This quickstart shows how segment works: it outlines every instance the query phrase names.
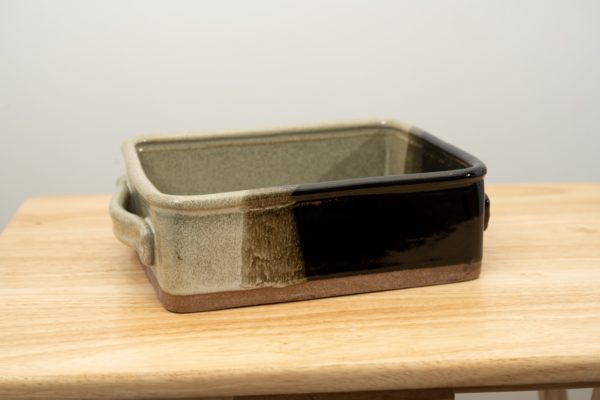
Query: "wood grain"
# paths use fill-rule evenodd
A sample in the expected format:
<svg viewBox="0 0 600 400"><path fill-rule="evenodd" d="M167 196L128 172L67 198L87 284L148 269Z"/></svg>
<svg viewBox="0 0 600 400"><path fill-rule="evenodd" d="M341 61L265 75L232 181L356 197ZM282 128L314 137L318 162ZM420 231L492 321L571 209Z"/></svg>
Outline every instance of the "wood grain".
<svg viewBox="0 0 600 400"><path fill-rule="evenodd" d="M169 398L441 388L457 389L555 384L599 386L600 374L600 184L526 184L520 185L490 185L487 190L492 202L492 217L486 237L481 279L470 282L179 316L165 311L158 302L135 254L113 237L107 210L109 196L46 197L28 200L0 238L0 398Z"/></svg>

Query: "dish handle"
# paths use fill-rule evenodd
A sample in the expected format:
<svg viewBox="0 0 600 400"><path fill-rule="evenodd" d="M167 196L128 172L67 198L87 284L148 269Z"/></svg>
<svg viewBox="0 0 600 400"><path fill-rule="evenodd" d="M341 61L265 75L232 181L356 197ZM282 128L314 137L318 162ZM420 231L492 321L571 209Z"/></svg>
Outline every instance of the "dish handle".
<svg viewBox="0 0 600 400"><path fill-rule="evenodd" d="M149 221L129 211L127 206L131 197L131 193L125 177L120 177L117 181L117 189L110 203L109 210L113 223L113 231L116 237L122 242L128 246L136 250L141 261L145 265L149 266L154 264L154 233L151 225Z"/></svg>
<svg viewBox="0 0 600 400"><path fill-rule="evenodd" d="M487 194L485 194L485 199L484 214L485 212L484 219L484 230L486 230L489 224L490 214L490 200Z"/></svg>

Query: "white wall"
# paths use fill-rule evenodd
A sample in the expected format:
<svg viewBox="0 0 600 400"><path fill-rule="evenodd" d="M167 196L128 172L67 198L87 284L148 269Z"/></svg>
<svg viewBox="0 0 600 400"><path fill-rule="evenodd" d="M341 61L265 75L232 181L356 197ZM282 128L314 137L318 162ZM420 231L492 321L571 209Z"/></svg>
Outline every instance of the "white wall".
<svg viewBox="0 0 600 400"><path fill-rule="evenodd" d="M173 1L0 1L0 230L25 197L54 194L111 193L116 179L124 170L119 144L128 136L146 133L234 129L381 116L409 121L472 152L489 165L489 181L535 181L600 180L600 2L596 1L250 1L177 2Z"/></svg>

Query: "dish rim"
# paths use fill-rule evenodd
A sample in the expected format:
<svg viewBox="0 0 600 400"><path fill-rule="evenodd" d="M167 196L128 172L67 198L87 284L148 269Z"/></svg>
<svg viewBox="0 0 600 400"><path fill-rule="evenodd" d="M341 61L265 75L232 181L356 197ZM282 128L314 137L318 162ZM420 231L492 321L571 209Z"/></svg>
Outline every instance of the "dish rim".
<svg viewBox="0 0 600 400"><path fill-rule="evenodd" d="M421 129L401 121L385 119L371 119L367 120L262 129L177 134L173 135L144 135L131 138L123 142L122 149L126 165L128 185L136 192L151 206L164 209L181 210L231 209L256 205L262 207L305 200L311 200L353 195L365 195L383 192L381 188L386 188L385 192L413 192L465 186L483 179L487 171L485 164L474 156L452 145ZM205 194L189 195L170 194L159 191L145 173L139 154L141 144L168 143L198 140L222 139L227 135L231 139L240 139L261 136L282 136L297 133L324 133L354 129L375 129L384 128L399 131L409 135L415 135L450 154L467 165L463 168L439 171L382 176L363 177L321 182L284 185Z"/></svg>

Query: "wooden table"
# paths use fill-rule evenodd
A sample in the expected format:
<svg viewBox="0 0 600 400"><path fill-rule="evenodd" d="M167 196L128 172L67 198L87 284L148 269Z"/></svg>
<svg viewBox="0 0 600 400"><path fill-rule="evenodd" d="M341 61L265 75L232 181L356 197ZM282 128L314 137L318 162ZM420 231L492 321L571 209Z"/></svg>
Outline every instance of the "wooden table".
<svg viewBox="0 0 600 400"><path fill-rule="evenodd" d="M492 218L486 234L482 277L478 280L454 284L213 312L181 315L166 312L158 302L133 251L113 238L107 207L110 196L47 197L30 199L24 204L0 238L0 398L168 398L335 392L381 391L381 398L401 398L403 393L451 397L454 391L483 391L514 388L587 387L600 385L600 184L526 184L520 185L491 185L486 189L492 201ZM447 388L438 392L388 392L395 390ZM360 393L351 398L366 398Z"/></svg>

